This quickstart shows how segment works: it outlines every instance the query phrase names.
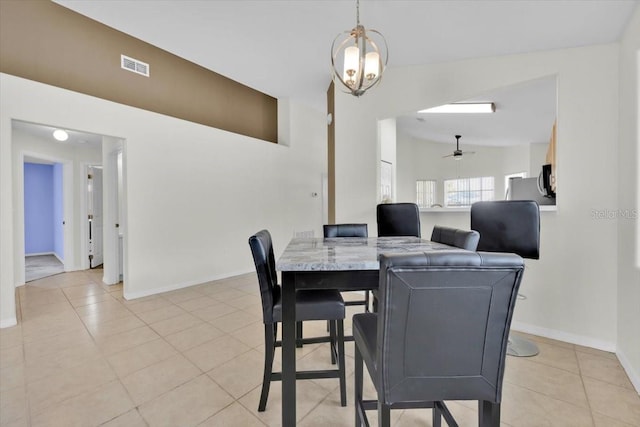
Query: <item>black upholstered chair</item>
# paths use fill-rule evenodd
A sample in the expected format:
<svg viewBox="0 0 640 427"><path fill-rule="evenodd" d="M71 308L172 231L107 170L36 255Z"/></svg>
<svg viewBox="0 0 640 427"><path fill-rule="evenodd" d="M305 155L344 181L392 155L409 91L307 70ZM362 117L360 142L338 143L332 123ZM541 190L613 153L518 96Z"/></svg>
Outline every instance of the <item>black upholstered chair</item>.
<svg viewBox="0 0 640 427"><path fill-rule="evenodd" d="M377 219L378 237L409 236L421 237L420 226L420 219L418 206L414 203L392 203L388 204L381 204L377 205Z"/></svg>
<svg viewBox="0 0 640 427"><path fill-rule="evenodd" d="M368 237L368 228L367 224L362 223L354 224L348 223L350 224L326 224L323 226L324 236L326 238L353 237L360 237L364 238Z"/></svg>
<svg viewBox="0 0 640 427"><path fill-rule="evenodd" d="M470 251L476 251L479 239L479 232L472 230L463 230L454 228L435 225L430 239L431 241L445 244ZM377 291L373 291L374 299L374 311L377 311Z"/></svg>
<svg viewBox="0 0 640 427"><path fill-rule="evenodd" d="M437 242L467 250L476 251L480 237L479 233L474 230L464 230L436 225L433 229L430 241Z"/></svg>
<svg viewBox="0 0 640 427"><path fill-rule="evenodd" d="M265 411L271 381L281 380L281 373L272 371L275 348L281 346L281 342L276 340L277 332L277 323L282 322L281 286L277 284L277 276L271 236L267 230L262 230L249 238L249 243L253 257L259 282L263 311L263 322L265 326L265 357L263 383L258 411ZM343 320L345 316L345 304L339 292L332 290L303 290L296 293L296 320L300 322L310 320L330 320L330 337L324 337L301 339L304 344L330 342L332 364L337 361L338 369L326 371L305 371L296 373L296 379L333 378L339 378L340 382L341 405L346 407L346 394Z"/></svg>
<svg viewBox="0 0 640 427"><path fill-rule="evenodd" d="M355 340L355 396L356 426L369 425L364 411L377 409L379 426L390 426L390 409L419 408L433 408L432 426L440 426L443 415L450 427L457 425L443 401L450 400L477 400L479 404L479 425L497 427L500 423L500 408L507 341L514 306L524 267L522 258L514 254L504 254L461 251L433 251L435 252L382 255L380 261L379 313L356 314L353 318L353 332ZM365 364L377 391L377 400L363 400L363 368Z"/></svg>
<svg viewBox="0 0 640 427"><path fill-rule="evenodd" d="M368 228L367 224L324 224L323 229L325 238L359 237L364 238L368 237ZM369 312L369 308L370 294L368 290L365 290L365 295L363 300L345 301L345 305L349 306L356 305L363 305L365 308L365 312Z"/></svg>
<svg viewBox="0 0 640 427"><path fill-rule="evenodd" d="M471 208L471 229L478 231L480 235L480 240L478 244L478 251L515 253L524 258L539 259L540 233L540 220L539 207L536 201L516 200L503 201L481 202L474 203ZM533 342L512 334L509 341L508 354L515 356L534 356L540 351Z"/></svg>

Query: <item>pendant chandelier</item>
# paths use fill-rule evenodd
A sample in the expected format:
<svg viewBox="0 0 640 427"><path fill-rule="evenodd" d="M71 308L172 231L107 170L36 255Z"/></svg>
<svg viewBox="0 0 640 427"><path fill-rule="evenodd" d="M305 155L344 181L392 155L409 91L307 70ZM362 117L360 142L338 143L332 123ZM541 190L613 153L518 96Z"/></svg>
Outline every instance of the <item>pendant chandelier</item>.
<svg viewBox="0 0 640 427"><path fill-rule="evenodd" d="M333 76L342 84L344 91L358 97L379 82L387 64L388 58L388 50L386 41L380 32L371 29L367 30L360 24L359 15L359 0L357 0L357 8L356 12L357 24L352 30L341 33L334 39L332 46L332 54L331 59Z"/></svg>

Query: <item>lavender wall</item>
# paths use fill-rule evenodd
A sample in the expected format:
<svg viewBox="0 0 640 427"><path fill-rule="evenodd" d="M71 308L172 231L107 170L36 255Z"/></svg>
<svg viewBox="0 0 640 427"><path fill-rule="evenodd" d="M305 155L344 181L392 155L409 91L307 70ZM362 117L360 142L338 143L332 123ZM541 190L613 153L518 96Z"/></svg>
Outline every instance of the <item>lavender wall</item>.
<svg viewBox="0 0 640 427"><path fill-rule="evenodd" d="M53 244L53 250L60 260L64 260L64 228L63 223L64 219L63 212L63 166L60 162L53 165Z"/></svg>
<svg viewBox="0 0 640 427"><path fill-rule="evenodd" d="M54 252L53 209L54 211L53 194L53 165L28 163L24 163L24 201L25 223L25 254Z"/></svg>

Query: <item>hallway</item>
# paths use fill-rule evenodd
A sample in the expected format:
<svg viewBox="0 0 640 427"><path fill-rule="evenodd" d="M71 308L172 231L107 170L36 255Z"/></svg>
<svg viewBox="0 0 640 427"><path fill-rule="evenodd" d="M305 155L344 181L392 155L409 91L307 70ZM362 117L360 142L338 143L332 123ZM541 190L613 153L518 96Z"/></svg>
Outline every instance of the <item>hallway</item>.
<svg viewBox="0 0 640 427"><path fill-rule="evenodd" d="M30 282L35 280L62 273L64 272L64 265L53 255L39 255L35 256L25 256L25 282Z"/></svg>

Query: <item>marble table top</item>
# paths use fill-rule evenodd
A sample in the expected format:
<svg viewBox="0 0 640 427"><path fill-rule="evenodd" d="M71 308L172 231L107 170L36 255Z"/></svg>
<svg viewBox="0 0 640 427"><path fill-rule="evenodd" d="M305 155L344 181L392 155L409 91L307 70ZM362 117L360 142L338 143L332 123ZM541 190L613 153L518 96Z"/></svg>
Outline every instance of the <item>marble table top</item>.
<svg viewBox="0 0 640 427"><path fill-rule="evenodd" d="M414 237L370 237L368 238L293 238L277 262L275 267L280 271L321 271L344 270L379 270L379 254L386 253L425 252L437 250L447 250L458 249L451 246Z"/></svg>

